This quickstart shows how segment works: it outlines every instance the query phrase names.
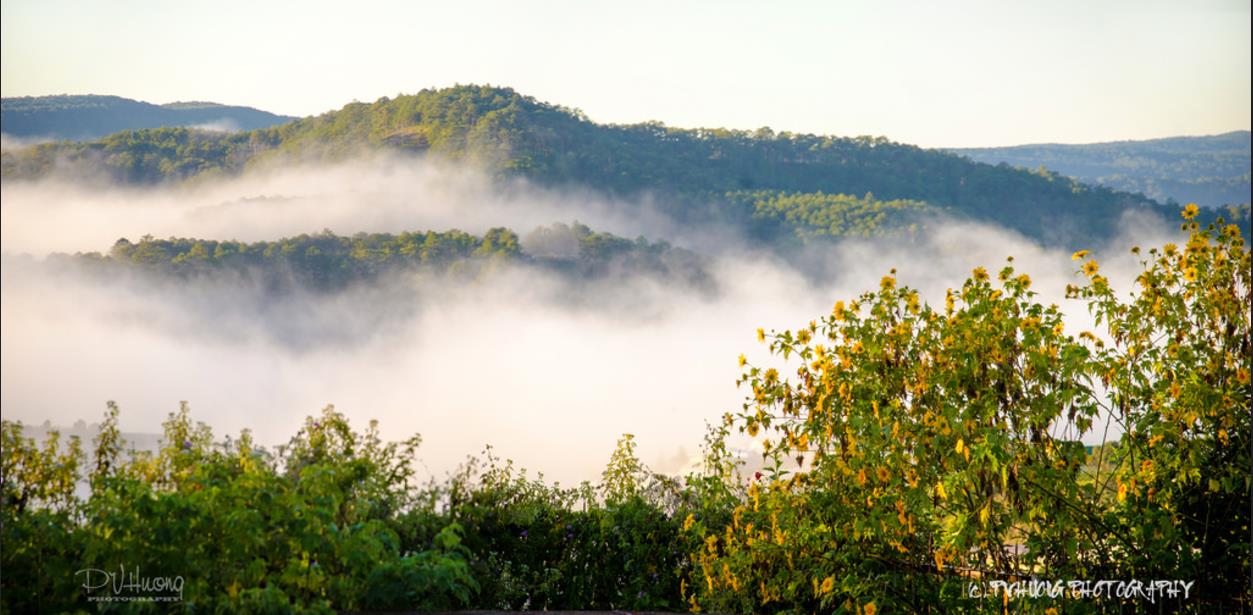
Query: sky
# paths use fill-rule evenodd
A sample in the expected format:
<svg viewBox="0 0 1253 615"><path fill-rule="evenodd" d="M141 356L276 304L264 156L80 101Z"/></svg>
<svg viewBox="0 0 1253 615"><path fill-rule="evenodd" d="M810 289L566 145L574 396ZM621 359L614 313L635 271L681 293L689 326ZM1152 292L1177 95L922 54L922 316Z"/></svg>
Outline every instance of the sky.
<svg viewBox="0 0 1253 615"><path fill-rule="evenodd" d="M1043 142L1071 143L1217 133L1250 128L1250 8L1247 0L1154 1L1132 0L1018 2L967 0L952 2L652 2L466 0L455 2L279 2L127 0L5 0L2 5L2 96L78 93L112 94L154 102L208 100L294 115L317 114L359 101L463 83L505 85L544 101L581 109L595 121L621 123L655 120L680 127L758 128L838 135L876 135L929 147L993 146Z"/></svg>

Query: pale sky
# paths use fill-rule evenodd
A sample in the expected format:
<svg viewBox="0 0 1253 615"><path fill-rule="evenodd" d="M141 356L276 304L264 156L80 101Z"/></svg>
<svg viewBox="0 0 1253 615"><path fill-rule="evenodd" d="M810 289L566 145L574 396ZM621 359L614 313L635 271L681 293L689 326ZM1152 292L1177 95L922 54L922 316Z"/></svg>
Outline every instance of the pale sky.
<svg viewBox="0 0 1253 615"><path fill-rule="evenodd" d="M301 2L125 0L3 0L0 85L4 97L69 93L111 94L154 102L208 100L294 115L317 114L349 103L460 83L504 84L541 100L578 108L599 122L662 121L671 126L757 128L841 135L879 135L925 146L984 146L1042 142L1084 142L1219 133L1250 126L1250 8L1248 0L1155 1L1135 0L776 2L587 1Z"/></svg>

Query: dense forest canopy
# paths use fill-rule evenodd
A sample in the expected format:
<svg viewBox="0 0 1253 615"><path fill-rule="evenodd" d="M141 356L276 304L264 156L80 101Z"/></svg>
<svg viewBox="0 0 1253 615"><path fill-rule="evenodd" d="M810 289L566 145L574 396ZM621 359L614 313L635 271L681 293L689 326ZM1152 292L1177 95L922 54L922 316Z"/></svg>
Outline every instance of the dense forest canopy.
<svg viewBox="0 0 1253 615"><path fill-rule="evenodd" d="M1088 183L1103 185L1116 190L1142 194L1161 202L1195 203L1211 207L1248 203L1250 195L1251 142L1248 130L1209 136L1172 138L1073 145L1055 144L1022 145L1010 147L957 149L953 151L979 162L994 164L1004 163L1029 169L1043 167Z"/></svg>
<svg viewBox="0 0 1253 615"><path fill-rule="evenodd" d="M785 214L762 216L752 200L728 198L728 193L765 191L804 196L811 206L827 201L826 195L874 195L878 200L926 203L954 216L996 223L1052 243L1086 243L1110 236L1124 212L1131 210L1173 214L1147 197L1084 184L1060 175L978 163L958 155L896 143L880 137L835 137L760 130L677 129L656 122L630 125L596 124L577 111L535 100L505 87L460 86L364 103L352 103L339 110L272 127L230 134L171 128L125 131L91 142L46 144L3 155L5 179L42 177L67 167L131 183L147 184L234 173L269 162L342 160L369 151L431 155L481 166L498 177L523 177L545 186L585 186L616 196L651 196L681 223L729 223L762 236L777 217L789 223L784 234L812 235L813 221L821 220L828 234L848 227L856 234L879 218L877 205L869 207L872 221L851 220L860 214L846 203L829 201L832 211L804 215L805 222Z"/></svg>
<svg viewBox="0 0 1253 615"><path fill-rule="evenodd" d="M6 135L22 138L83 140L96 139L125 130L208 125L239 130L263 128L290 121L295 118L275 114L253 108L200 101L178 102L160 105L113 96L85 95L58 95L50 96L4 98L0 103L0 127Z"/></svg>

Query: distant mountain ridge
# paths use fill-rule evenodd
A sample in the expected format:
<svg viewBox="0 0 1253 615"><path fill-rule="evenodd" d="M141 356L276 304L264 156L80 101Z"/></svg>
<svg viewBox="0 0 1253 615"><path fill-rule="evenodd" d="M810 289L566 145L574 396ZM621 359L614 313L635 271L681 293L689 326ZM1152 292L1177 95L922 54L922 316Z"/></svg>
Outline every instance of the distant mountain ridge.
<svg viewBox="0 0 1253 615"><path fill-rule="evenodd" d="M5 180L67 174L72 177L95 174L130 183L157 183L241 172L250 167L283 160L320 161L346 160L374 150L474 163L497 177L520 177L545 186L577 186L624 198L623 204L647 199L683 225L722 225L742 230L750 238L778 245L849 236L871 236L912 230L938 215L998 224L1047 242L1087 246L1112 235L1124 213L1134 209L1173 218L1178 212L1144 196L1086 184L1057 174L983 164L952 153L893 142L883 137L838 137L759 130L680 129L653 122L630 125L596 124L578 111L534 99L506 87L458 86L364 103L275 126L231 134L172 128L126 131L86 143L51 143L3 154Z"/></svg>
<svg viewBox="0 0 1253 615"><path fill-rule="evenodd" d="M252 108L200 101L171 103L160 105L114 96L92 95L59 95L51 96L4 98L0 102L0 131L9 136L30 139L65 140L93 140L125 130L171 127L196 126L245 131L269 127L297 119Z"/></svg>
<svg viewBox="0 0 1253 615"><path fill-rule="evenodd" d="M1192 202L1211 207L1250 202L1250 172L1253 156L1249 131L1243 130L1208 136L1188 136L1146 140L1069 145L1065 144L1038 144L993 148L963 148L949 150L980 162L995 164L1001 163L1032 169L1040 167L1090 183L1103 185L1117 190L1143 194L1158 201L1183 203Z"/></svg>

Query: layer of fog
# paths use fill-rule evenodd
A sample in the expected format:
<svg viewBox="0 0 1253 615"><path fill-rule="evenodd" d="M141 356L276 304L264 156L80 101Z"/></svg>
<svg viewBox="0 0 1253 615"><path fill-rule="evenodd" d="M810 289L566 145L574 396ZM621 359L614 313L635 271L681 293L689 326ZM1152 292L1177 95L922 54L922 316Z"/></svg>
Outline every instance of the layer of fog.
<svg viewBox="0 0 1253 615"><path fill-rule="evenodd" d="M218 132L231 133L240 132L242 129L237 121L231 118L224 117L189 126L188 128L210 132Z"/></svg>
<svg viewBox="0 0 1253 615"><path fill-rule="evenodd" d="M1065 284L1077 281L1069 252L1046 248L1005 230L959 222L941 224L916 242L851 241L823 249L836 274L817 280L766 254L724 248L742 245L736 237L685 232L639 203L629 209L586 193L545 191L518 184L496 187L472 172L390 163L297 169L189 187L154 190L91 190L63 183L3 185L3 252L41 255L51 251L106 250L117 237L149 234L256 240L330 228L339 233L460 228L474 233L498 225L520 230L573 218L622 235L666 236L691 247L722 245L709 266L718 290L712 295L643 278L589 285L526 267L500 269L470 284L450 284L428 277L397 275L373 285L333 294L296 294L276 302L230 280L177 285L130 276L92 277L25 258L4 258L0 304L0 406L6 419L32 423L98 421L107 399L119 401L125 431L150 432L183 400L220 435L250 428L262 442L280 443L296 431L305 416L332 402L359 426L376 417L388 437L423 434L422 461L437 476L490 442L499 453L564 484L597 477L620 433L635 433L643 460L659 470L674 471L699 448L705 424L739 408L745 393L735 387L740 352L759 365L771 362L754 330L796 328L829 311L832 303L874 288L890 268L935 305L979 264L995 273L1012 254L1017 270L1031 274L1043 303L1060 303L1068 312L1071 332L1093 327L1082 305L1062 298ZM1139 270L1129 244L1159 245L1167 239L1129 220L1124 235L1097 252L1104 273L1123 289ZM571 300L592 293L600 301Z"/></svg>
<svg viewBox="0 0 1253 615"><path fill-rule="evenodd" d="M544 190L520 180L490 181L474 168L448 166L380 155L356 162L322 166L282 165L227 179L196 181L163 189L105 186L98 182L56 180L7 182L1 186L0 244L6 254L90 251L105 251L121 236L134 240L145 234L161 238L173 236L254 241L330 230L340 233L459 229L476 234L501 225L523 234L538 225L577 219L595 229L633 238L642 234L652 239L681 239L682 243L705 249L727 249L725 229L676 226L647 201L615 202L585 190Z"/></svg>
<svg viewBox="0 0 1253 615"><path fill-rule="evenodd" d="M32 146L55 141L55 138L44 136L18 136L0 132L0 152L15 152Z"/></svg>

